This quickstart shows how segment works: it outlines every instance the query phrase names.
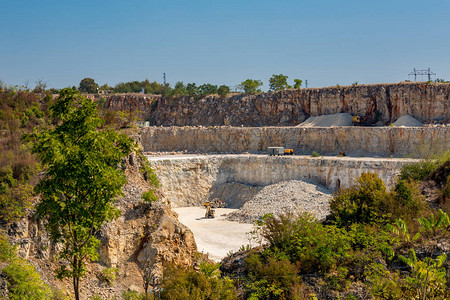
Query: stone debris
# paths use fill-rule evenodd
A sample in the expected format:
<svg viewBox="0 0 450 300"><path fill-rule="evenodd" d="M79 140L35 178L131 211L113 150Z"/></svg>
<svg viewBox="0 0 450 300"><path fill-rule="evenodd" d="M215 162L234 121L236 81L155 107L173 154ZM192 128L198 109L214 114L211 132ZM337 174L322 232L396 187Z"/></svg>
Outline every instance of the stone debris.
<svg viewBox="0 0 450 300"><path fill-rule="evenodd" d="M259 191L255 196L244 204L239 210L228 215L227 219L231 221L237 221L245 223L251 223L268 213L272 213L276 215L289 212L298 213L307 212L311 213L319 220L323 220L330 213L329 202L332 196L331 191L322 186L299 180L289 180L266 186Z"/></svg>
<svg viewBox="0 0 450 300"><path fill-rule="evenodd" d="M353 116L351 114L345 113L337 113L335 114L324 115L318 116L313 117L315 116L309 117L306 121L296 126L299 127L322 127L345 126L353 126L352 121Z"/></svg>
<svg viewBox="0 0 450 300"><path fill-rule="evenodd" d="M411 127L423 127L423 123L415 118L409 115L404 115L397 119L393 124L398 127L398 126Z"/></svg>

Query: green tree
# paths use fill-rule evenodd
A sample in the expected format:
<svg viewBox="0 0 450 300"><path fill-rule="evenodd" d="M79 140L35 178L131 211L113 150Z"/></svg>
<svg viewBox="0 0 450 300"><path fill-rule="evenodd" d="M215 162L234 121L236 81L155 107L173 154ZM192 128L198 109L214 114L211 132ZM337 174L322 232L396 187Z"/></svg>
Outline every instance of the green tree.
<svg viewBox="0 0 450 300"><path fill-rule="evenodd" d="M290 87L287 83L287 78L289 77L282 74L277 75L273 74L271 78L269 80L269 86L272 91L284 90Z"/></svg>
<svg viewBox="0 0 450 300"><path fill-rule="evenodd" d="M216 94L218 90L217 86L216 85L208 84L204 84L199 87L200 95L202 97L213 94Z"/></svg>
<svg viewBox="0 0 450 300"><path fill-rule="evenodd" d="M196 85L195 83L188 83L186 87L187 94L190 96L195 96L199 93L199 89Z"/></svg>
<svg viewBox="0 0 450 300"><path fill-rule="evenodd" d="M100 89L98 90L112 90L113 88L106 83L104 84L98 88Z"/></svg>
<svg viewBox="0 0 450 300"><path fill-rule="evenodd" d="M230 89L229 87L225 85L221 85L221 87L220 85L217 92L221 98L225 97L229 92L230 94Z"/></svg>
<svg viewBox="0 0 450 300"><path fill-rule="evenodd" d="M298 79L294 79L294 86L292 86L296 89L300 89L302 85L302 80Z"/></svg>
<svg viewBox="0 0 450 300"><path fill-rule="evenodd" d="M98 88L98 84L96 83L95 83L94 79L90 78L85 78L80 82L79 87L79 91L83 93L88 93L90 94L97 93Z"/></svg>
<svg viewBox="0 0 450 300"><path fill-rule="evenodd" d="M248 79L244 81L237 87L242 90L243 90L245 94L251 94L260 93L261 91L262 90L258 88L263 85L262 81L258 80Z"/></svg>
<svg viewBox="0 0 450 300"><path fill-rule="evenodd" d="M53 242L60 242L62 246L59 256L68 262L57 270L57 278L72 278L75 298L79 300L79 286L80 278L85 274L85 265L87 260L95 260L98 256L97 249L99 242L95 235L99 228L108 221L113 219L119 215L119 210L114 207L113 203L116 196L121 195L121 188L127 182L123 171L119 168L123 158L131 152L134 144L131 139L124 135L113 131L99 130L103 120L98 117L96 104L70 88L62 89L59 99L50 108L52 118L60 122L54 129L46 129L29 136L33 144L33 152L37 154L45 168L45 174L35 188L36 192L41 195L41 201L37 207L38 215L46 219L46 227Z"/></svg>

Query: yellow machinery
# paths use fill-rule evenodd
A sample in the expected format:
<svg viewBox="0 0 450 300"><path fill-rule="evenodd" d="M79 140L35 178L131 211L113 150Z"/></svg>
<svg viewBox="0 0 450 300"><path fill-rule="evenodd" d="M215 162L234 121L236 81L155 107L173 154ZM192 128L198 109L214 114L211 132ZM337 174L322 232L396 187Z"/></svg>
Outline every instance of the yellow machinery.
<svg viewBox="0 0 450 300"><path fill-rule="evenodd" d="M284 155L293 155L294 154L293 149L284 149Z"/></svg>
<svg viewBox="0 0 450 300"><path fill-rule="evenodd" d="M352 121L352 122L354 125L358 125L361 124L361 120L360 116L353 116Z"/></svg>
<svg viewBox="0 0 450 300"><path fill-rule="evenodd" d="M213 208L213 204L208 201L203 204L204 205L206 209L205 218L214 218L215 216L215 210Z"/></svg>
<svg viewBox="0 0 450 300"><path fill-rule="evenodd" d="M273 156L278 155L276 156L283 155L294 155L294 153L293 149L286 149L283 147L268 147L268 152L270 156Z"/></svg>

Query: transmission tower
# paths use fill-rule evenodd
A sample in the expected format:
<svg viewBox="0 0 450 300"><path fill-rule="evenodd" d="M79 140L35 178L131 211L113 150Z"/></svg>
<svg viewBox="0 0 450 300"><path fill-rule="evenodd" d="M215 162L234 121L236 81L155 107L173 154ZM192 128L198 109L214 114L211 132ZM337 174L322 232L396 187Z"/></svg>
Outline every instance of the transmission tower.
<svg viewBox="0 0 450 300"><path fill-rule="evenodd" d="M429 82L430 80L431 82L431 76L435 76L436 75L434 72L433 73L429 67L427 70L416 70L414 67L413 72L409 73L408 76L414 76L414 81L417 81L417 76L421 76L422 82L424 76L427 76Z"/></svg>
<svg viewBox="0 0 450 300"><path fill-rule="evenodd" d="M166 83L166 73L163 73L163 80L165 86Z"/></svg>

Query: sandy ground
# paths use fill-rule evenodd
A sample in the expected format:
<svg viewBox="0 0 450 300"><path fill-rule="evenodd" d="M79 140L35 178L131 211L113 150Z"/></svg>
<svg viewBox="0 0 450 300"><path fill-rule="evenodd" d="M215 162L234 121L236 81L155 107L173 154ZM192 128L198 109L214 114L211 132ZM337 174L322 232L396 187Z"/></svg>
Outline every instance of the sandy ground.
<svg viewBox="0 0 450 300"><path fill-rule="evenodd" d="M241 246L250 244L246 234L254 229L252 224L246 224L224 220L226 214L236 211L236 209L220 208L216 209L216 218L212 219L207 219L204 217L205 213L205 207L181 207L172 209L179 214L179 221L190 229L193 233L199 251L209 254L210 258L218 262L227 255L230 251L237 251Z"/></svg>

